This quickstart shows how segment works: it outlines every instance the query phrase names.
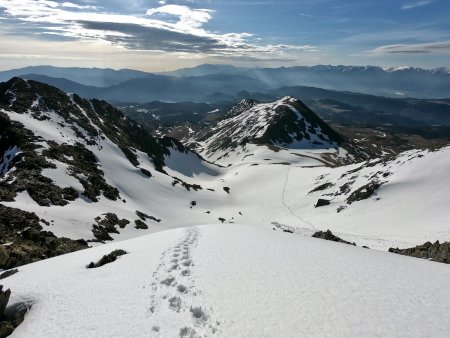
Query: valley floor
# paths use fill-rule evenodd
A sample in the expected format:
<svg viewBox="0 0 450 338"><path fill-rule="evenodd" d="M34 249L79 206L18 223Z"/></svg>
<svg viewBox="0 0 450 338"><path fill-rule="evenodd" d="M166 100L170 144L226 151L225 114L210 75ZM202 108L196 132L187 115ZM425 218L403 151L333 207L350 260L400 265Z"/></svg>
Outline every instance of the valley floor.
<svg viewBox="0 0 450 338"><path fill-rule="evenodd" d="M221 222L259 225L268 228L289 228L309 236L315 231L329 229L343 239L375 249L386 250L391 247L410 247L429 241L450 241L450 231L448 225L448 208L450 197L447 191L450 186L449 157L450 147L434 152L416 150L403 153L394 161L367 165L363 163L334 168L326 167L320 162L308 157L291 156L275 153L275 158L265 160L263 155L226 168L216 167L205 162L197 168L190 162L189 155L180 156L168 162L167 172L189 183L202 185L203 190L189 191L179 186L172 188L170 184L172 178L156 172L150 180L139 175L129 176L126 181L122 180L132 168L130 164L115 159L118 155L112 151L106 154L108 165L116 171L112 182L126 199L126 203L110 201L102 197L97 204L80 199L64 207L54 206L43 208L37 205L26 192L19 194L15 202L5 202L6 205L34 212L41 218L55 221L48 229L57 235L73 238L92 238L92 224L95 217L106 212L115 212L119 217L133 220L136 216L135 211L140 210L161 219L161 223L151 222L148 230L138 230L131 226L119 230L120 234L110 234L115 240L122 240L140 236L146 233L199 224L208 224ZM346 200L350 193L340 194L340 186L349 185L352 191L370 182L374 176L382 179L383 185L369 198L348 204ZM330 205L314 208L318 198L330 199ZM326 183L333 183L332 187L316 192L310 192L315 188ZM382 177L385 172L389 174L387 178ZM223 188L229 188L228 194ZM189 201L195 201L195 207ZM291 163L284 161L290 159Z"/></svg>

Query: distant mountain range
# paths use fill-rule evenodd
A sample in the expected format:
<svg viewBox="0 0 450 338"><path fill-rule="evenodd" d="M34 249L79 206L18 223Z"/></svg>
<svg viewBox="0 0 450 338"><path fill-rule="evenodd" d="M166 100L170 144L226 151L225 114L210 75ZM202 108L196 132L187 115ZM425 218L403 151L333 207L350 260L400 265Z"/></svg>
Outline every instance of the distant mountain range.
<svg viewBox="0 0 450 338"><path fill-rule="evenodd" d="M148 77L150 73L127 69L116 70L110 69L92 68L88 68L68 67L70 68L47 66L32 66L28 67L0 72L0 82L6 81L15 76L21 76L27 74L45 75L45 76L57 78L64 78L85 85L90 86L105 87L117 84L131 79Z"/></svg>
<svg viewBox="0 0 450 338"><path fill-rule="evenodd" d="M100 98L116 104L130 115L146 125L150 122L174 123L185 122L198 122L205 119L209 120L213 117L210 113L216 110L223 113L233 105L243 99L250 98L263 102L275 101L285 96L299 97L322 118L328 121L348 125L390 126L401 132L398 128L408 128L408 133L413 132L427 137L440 138L448 134L448 126L450 126L450 99L432 99L394 98L302 86L287 86L274 89L267 88L260 81L241 75L217 74L188 77L182 77L148 74L148 77L131 79L108 87L87 86L64 78L56 78L43 75L29 74L21 77L49 84L69 93L74 93L87 98ZM159 121L152 121L151 117L144 113L148 110L156 114ZM199 105L194 102L210 103Z"/></svg>
<svg viewBox="0 0 450 338"><path fill-rule="evenodd" d="M309 67L304 66L273 68L245 68L228 65L205 65L157 74L125 69L119 70L92 68L64 68L45 66L30 67L0 72L0 81L6 81L15 75L46 82L68 91L71 86L77 89L78 94L89 97L100 97L108 100L142 102L155 100L176 102L183 101L212 101L221 95L233 95L242 90L256 92L276 89L281 87L300 86L316 87L333 90L348 91L392 97L437 98L450 98L450 71L444 67L430 70L406 67L384 69L376 66L331 66L321 65ZM92 88L79 87L79 85L100 87L93 93ZM61 78L76 82L78 86L74 84L64 83ZM43 78L42 76L50 77L54 79Z"/></svg>
<svg viewBox="0 0 450 338"><path fill-rule="evenodd" d="M231 98L238 92L246 90L264 91L269 89L258 81L254 79L239 75L208 75L200 77L188 77L184 78L178 77L149 74L144 78L135 78L113 85L106 87L100 87L84 85L64 78L56 78L44 75L32 74L26 74L19 76L25 79L33 80L49 84L58 88L66 92L71 92L87 98L100 98L112 102L127 102L144 103L152 101L177 102L187 101L202 102L215 102L217 97L221 101L223 97Z"/></svg>

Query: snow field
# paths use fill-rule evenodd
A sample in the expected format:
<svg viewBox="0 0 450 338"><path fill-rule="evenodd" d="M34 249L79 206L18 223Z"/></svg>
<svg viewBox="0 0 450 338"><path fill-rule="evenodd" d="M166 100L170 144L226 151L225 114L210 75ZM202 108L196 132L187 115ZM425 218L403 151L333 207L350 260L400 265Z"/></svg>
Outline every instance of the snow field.
<svg viewBox="0 0 450 338"><path fill-rule="evenodd" d="M82 251L31 264L20 268L18 273L4 280L5 287L12 288L12 303L28 301L34 303L24 322L11 337L149 337L211 336L224 337L362 337L446 337L450 326L447 317L450 305L447 289L450 271L446 265L332 242L264 229L260 227L231 224L220 224L176 229ZM129 252L114 262L96 269L86 269L86 264L119 247Z"/></svg>

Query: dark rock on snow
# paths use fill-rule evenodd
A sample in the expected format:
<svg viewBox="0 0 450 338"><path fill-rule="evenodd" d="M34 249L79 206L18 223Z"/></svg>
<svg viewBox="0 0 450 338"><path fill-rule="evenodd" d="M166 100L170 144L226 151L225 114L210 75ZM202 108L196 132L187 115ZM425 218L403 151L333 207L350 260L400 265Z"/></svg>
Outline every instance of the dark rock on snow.
<svg viewBox="0 0 450 338"><path fill-rule="evenodd" d="M316 208L319 207L325 206L330 204L330 201L326 199L318 199L318 200L315 205Z"/></svg>
<svg viewBox="0 0 450 338"><path fill-rule="evenodd" d="M19 209L7 207L0 204L0 269L10 269L19 266L81 249L87 248L87 243L83 240L75 240L56 237L51 231L43 231L39 217L34 213L24 211Z"/></svg>
<svg viewBox="0 0 450 338"><path fill-rule="evenodd" d="M368 198L372 196L379 188L383 183L378 181L374 180L352 192L348 198L347 199L347 203L350 204L354 202L363 200Z"/></svg>
<svg viewBox="0 0 450 338"><path fill-rule="evenodd" d="M341 243L348 244L355 246L356 246L356 244L344 240L336 236L329 230L325 231L319 231L313 234L312 237Z"/></svg>
<svg viewBox="0 0 450 338"><path fill-rule="evenodd" d="M429 259L436 262L445 263L450 264L450 242L439 243L439 241L434 242L436 243L427 242L421 245L411 248L402 249L396 248L389 248L389 252L418 258Z"/></svg>
<svg viewBox="0 0 450 338"><path fill-rule="evenodd" d="M144 222L143 221L138 219L139 220L135 220L135 228L138 229L148 229L148 225Z"/></svg>
<svg viewBox="0 0 450 338"><path fill-rule="evenodd" d="M117 249L108 254L103 256L97 263L92 262L86 267L89 268L97 268L109 263L114 262L119 256L127 254L127 252L121 249Z"/></svg>
<svg viewBox="0 0 450 338"><path fill-rule="evenodd" d="M0 274L0 280L3 279L7 278L17 273L18 271L18 269L11 269L9 270L8 270Z"/></svg>
<svg viewBox="0 0 450 338"><path fill-rule="evenodd" d="M116 228L117 224L120 228L124 228L130 221L126 219L119 219L117 215L113 213L107 213L103 215L103 220L101 216L96 217L95 221L98 223L94 224L92 231L95 238L99 241L113 240L113 238L108 234L113 233L120 233Z"/></svg>

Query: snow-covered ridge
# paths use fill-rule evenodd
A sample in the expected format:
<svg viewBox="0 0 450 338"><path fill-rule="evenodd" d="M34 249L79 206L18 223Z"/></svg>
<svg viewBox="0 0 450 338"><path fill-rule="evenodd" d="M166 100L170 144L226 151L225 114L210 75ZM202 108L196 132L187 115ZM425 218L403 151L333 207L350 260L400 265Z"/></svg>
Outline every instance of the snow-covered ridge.
<svg viewBox="0 0 450 338"><path fill-rule="evenodd" d="M208 130L200 132L187 141L206 158L216 163L228 165L244 159L254 153L255 145L271 147L275 149L288 149L302 156L301 151L307 151L309 156L317 157L317 153L329 153L336 159L344 161L348 150L340 149L344 141L343 137L332 129L299 100L288 96L272 103L259 103L253 100L243 100L228 112L221 121ZM351 156L348 156L347 161L351 161ZM325 164L329 162L324 159Z"/></svg>
<svg viewBox="0 0 450 338"><path fill-rule="evenodd" d="M397 67L389 67L383 68L384 71L389 73L390 72L412 71L420 72L424 73L437 74L447 75L450 74L450 69L446 67L440 67L432 69L425 69L408 66L401 66Z"/></svg>
<svg viewBox="0 0 450 338"><path fill-rule="evenodd" d="M32 81L14 79L2 86L8 87L0 96L0 117L5 128L0 149L4 149L0 166L3 179L0 186L2 203L8 206L36 213L42 221L43 226L57 235L75 239L79 238L103 240L128 238L141 235L147 229L154 231L173 226L185 218L185 210L189 214L191 201L197 198L190 196L193 192L199 195L213 195L215 190L207 191L194 180L198 176L208 179L218 175L217 167L206 162L173 139L156 139L105 102L97 100L88 101L75 95L63 93L55 88ZM119 220L128 220L128 226L112 225L103 219L108 212ZM21 158L12 166L13 160L20 152ZM167 214L168 204L174 211Z"/></svg>

